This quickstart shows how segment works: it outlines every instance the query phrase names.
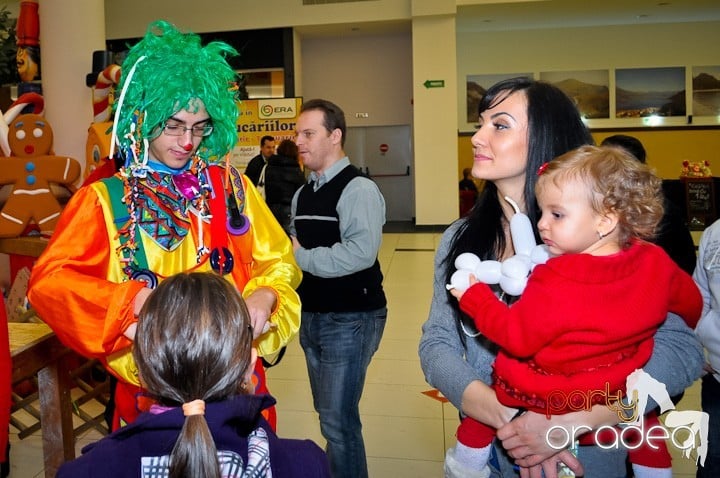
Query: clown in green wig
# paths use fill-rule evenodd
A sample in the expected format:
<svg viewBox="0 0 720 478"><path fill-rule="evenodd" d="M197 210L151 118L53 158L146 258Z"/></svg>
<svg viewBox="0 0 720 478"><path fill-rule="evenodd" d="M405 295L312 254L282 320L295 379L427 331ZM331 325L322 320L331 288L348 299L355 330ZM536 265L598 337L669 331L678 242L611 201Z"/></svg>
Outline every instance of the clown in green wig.
<svg viewBox="0 0 720 478"><path fill-rule="evenodd" d="M122 66L122 75L118 88L120 95L116 102L113 129L113 137L131 175L143 176L146 169L149 144L162 133L165 122L179 111L184 110L195 113L203 104L210 118L211 133L203 138L196 154L204 163L219 162L231 151L237 140L236 74L227 62L225 57L237 55L236 50L224 42L212 42L203 47L199 35L180 32L172 25L164 21L157 21L150 24L144 38L131 48Z"/></svg>

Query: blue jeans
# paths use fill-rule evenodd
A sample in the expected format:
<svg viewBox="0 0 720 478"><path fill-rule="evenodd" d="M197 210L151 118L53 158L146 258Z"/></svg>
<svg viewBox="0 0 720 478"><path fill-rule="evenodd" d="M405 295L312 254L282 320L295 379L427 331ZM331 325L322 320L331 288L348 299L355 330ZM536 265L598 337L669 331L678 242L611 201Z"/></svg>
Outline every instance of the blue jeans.
<svg viewBox="0 0 720 478"><path fill-rule="evenodd" d="M704 467L698 465L697 478L720 477L720 383L716 380L712 374L707 374L702 378L701 399L701 403L703 411L709 414L708 449Z"/></svg>
<svg viewBox="0 0 720 478"><path fill-rule="evenodd" d="M359 403L363 390L367 368L373 355L378 348L386 324L387 308L372 311L335 313L323 313L303 312L300 330L300 343L305 353L314 406L319 415L321 431L327 442L327 451L333 478L368 477L366 457L359 411Z"/></svg>

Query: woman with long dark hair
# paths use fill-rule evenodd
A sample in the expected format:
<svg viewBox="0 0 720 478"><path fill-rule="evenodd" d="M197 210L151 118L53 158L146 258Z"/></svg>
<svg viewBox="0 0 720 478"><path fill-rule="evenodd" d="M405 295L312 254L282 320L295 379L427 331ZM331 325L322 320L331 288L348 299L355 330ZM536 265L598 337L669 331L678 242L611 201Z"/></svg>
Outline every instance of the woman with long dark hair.
<svg viewBox="0 0 720 478"><path fill-rule="evenodd" d="M515 255L510 233L510 219L515 212L505 196L514 200L529 218L539 243L536 226L539 216L534 192L538 167L558 156L593 141L574 104L561 90L549 84L526 78L513 78L496 84L488 89L480 104L479 128L472 139L474 155L473 176L487 181L470 215L453 223L443 235L435 260L434 294L428 319L424 325L419 350L422 367L427 381L442 392L462 414L498 429L497 434L507 454L496 446L497 466L503 476L516 476L510 460L525 468L522 476L555 475L558 460L573 465L577 471L578 460L565 451L553 449L544 437L553 426L588 426L592 429L617 423L618 417L606 407L594 406L591 412L576 412L546 419L545 415L529 412L512 419L519 411L501 405L490 386L497 347L477 332L471 320L460 312L456 301L446 289L455 268L454 261L461 253L472 252L482 259L503 260ZM692 330L678 317L671 314L655 336L653 353L644 370L667 386L670 395L678 395L700 376L703 360L702 350ZM594 446L581 446L577 457L585 469L585 477L625 477L625 450L603 450ZM499 298L509 302L514 299L497 288ZM451 462L458 450L454 446L448 453Z"/></svg>

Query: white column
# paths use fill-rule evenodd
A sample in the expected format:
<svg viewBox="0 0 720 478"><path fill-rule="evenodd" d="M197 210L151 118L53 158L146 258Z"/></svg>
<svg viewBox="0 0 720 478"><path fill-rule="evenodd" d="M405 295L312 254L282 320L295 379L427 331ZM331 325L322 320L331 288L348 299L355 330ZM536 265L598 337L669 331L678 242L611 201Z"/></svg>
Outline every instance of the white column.
<svg viewBox="0 0 720 478"><path fill-rule="evenodd" d="M448 224L459 217L459 200L457 171L458 165L457 78L455 14L455 0L412 0L413 85L414 105L413 111L415 174L415 198L416 224L421 225Z"/></svg>
<svg viewBox="0 0 720 478"><path fill-rule="evenodd" d="M84 168L85 160L85 146L88 128L93 120L92 91L85 83L86 75L92 71L92 51L105 49L105 17L104 0L40 0L39 7L42 88L45 101L45 117L54 130L54 150L56 154L74 157Z"/></svg>

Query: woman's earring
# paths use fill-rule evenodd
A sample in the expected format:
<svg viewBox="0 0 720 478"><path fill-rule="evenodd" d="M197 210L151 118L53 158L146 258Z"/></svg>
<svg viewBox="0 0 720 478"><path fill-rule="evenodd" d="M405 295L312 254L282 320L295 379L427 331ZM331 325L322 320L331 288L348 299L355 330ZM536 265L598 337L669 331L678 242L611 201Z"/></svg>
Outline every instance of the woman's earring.
<svg viewBox="0 0 720 478"><path fill-rule="evenodd" d="M599 235L599 240L601 240L606 236L604 235L599 231L597 231L598 237Z"/></svg>

